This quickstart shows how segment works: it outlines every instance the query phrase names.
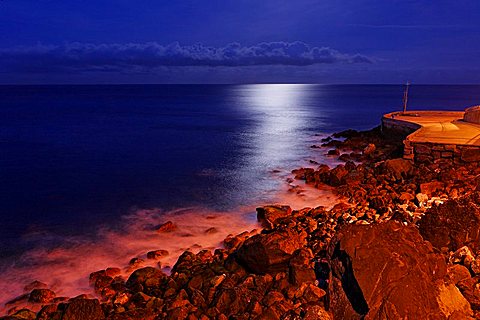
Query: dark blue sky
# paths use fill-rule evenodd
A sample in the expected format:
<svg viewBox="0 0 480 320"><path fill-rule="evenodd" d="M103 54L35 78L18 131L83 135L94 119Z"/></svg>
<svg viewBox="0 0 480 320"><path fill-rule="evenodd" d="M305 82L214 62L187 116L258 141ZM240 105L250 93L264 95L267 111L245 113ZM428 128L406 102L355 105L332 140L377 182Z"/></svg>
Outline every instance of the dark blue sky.
<svg viewBox="0 0 480 320"><path fill-rule="evenodd" d="M359 83L401 83L409 80L415 83L480 83L480 0L419 0L413 1L377 0L294 0L151 1L103 0L0 0L0 83L215 83L270 82Z"/></svg>

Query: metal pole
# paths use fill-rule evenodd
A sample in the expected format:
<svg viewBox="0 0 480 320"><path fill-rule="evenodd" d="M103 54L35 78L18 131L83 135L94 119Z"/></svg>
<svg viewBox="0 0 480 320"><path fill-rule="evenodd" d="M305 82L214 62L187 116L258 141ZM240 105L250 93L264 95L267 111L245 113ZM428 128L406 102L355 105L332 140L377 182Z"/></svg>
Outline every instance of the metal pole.
<svg viewBox="0 0 480 320"><path fill-rule="evenodd" d="M404 90L403 105L403 113L405 113L407 109L408 99L408 92L410 83L408 81L406 84L405 92Z"/></svg>

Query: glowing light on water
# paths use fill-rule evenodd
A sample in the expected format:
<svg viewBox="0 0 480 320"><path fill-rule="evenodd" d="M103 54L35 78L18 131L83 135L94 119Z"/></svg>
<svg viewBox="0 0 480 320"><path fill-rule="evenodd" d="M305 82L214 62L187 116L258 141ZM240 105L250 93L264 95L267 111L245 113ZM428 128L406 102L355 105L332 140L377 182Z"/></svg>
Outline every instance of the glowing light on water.
<svg viewBox="0 0 480 320"><path fill-rule="evenodd" d="M125 278L132 271L127 262L134 257L144 258L147 265L157 265L158 261L146 259L146 252L153 250L168 250L170 254L160 260L162 266L173 266L180 254L187 249L194 251L217 248L228 234L238 234L258 227L255 217L255 207L265 204L278 203L287 204L296 209L321 205L330 206L336 203L337 199L328 189L320 191L299 181L285 181L291 177L290 170L305 166L316 167L307 161L315 158L319 162L326 162L322 151L309 149L310 144L320 143L321 136L313 137L312 129L321 126L321 120L312 108L320 90L309 85L243 85L234 87L233 104L241 116L249 117L249 125L240 136L240 146L246 149L233 168L218 172L207 168L198 174L205 176L219 175L233 181L233 188L223 197L230 199L247 188L258 191L258 197L235 208L229 208L223 212L214 211L204 208L194 208L165 212L159 209L139 210L133 214L123 217L124 222L120 230L105 227L100 229L96 238L62 238L57 247L43 247L40 238L38 247L22 255L14 265L3 271L0 286L4 289L0 293L0 304L23 293L23 287L34 279L46 283L59 295L74 296L78 294L94 292L87 282L89 273L109 267L121 267ZM151 228L168 220L178 225L178 230L165 234L158 234Z"/></svg>
<svg viewBox="0 0 480 320"><path fill-rule="evenodd" d="M262 153L256 156L267 161L268 158L273 159L279 162L286 158L291 158L289 153L298 148L298 139L301 139L300 135L314 116L308 105L308 101L312 98L313 94L308 85L280 84L266 84L264 85L249 85L241 86L237 89L243 98L238 105L247 111L253 113L257 123L254 129L254 135L255 143L259 145L258 151Z"/></svg>

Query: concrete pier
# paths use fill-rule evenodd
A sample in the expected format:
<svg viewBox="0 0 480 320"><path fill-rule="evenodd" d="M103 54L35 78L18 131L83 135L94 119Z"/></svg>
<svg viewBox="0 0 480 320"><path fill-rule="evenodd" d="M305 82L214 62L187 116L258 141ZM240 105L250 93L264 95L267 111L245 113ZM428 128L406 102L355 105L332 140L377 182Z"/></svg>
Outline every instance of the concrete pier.
<svg viewBox="0 0 480 320"><path fill-rule="evenodd" d="M442 160L456 163L471 162L480 162L480 124L475 120L479 119L480 107L474 107L466 110L466 112L460 111L426 111L394 112L385 114L382 119L382 124L385 129L390 129L403 132L408 134L405 140L404 158L420 162Z"/></svg>

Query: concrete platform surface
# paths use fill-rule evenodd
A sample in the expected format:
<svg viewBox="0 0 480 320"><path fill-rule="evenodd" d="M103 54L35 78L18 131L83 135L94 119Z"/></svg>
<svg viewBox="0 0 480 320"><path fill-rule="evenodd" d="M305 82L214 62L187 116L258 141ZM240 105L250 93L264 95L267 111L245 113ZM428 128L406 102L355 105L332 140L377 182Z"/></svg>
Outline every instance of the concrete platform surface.
<svg viewBox="0 0 480 320"><path fill-rule="evenodd" d="M400 123L413 124L418 125L419 129L407 137L410 142L424 143L433 143L459 145L471 145L480 146L480 125L470 123L463 121L464 111L408 111L404 114L400 112L395 112L384 115L384 118Z"/></svg>

